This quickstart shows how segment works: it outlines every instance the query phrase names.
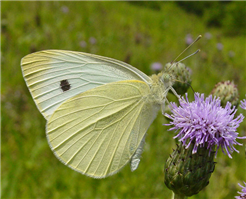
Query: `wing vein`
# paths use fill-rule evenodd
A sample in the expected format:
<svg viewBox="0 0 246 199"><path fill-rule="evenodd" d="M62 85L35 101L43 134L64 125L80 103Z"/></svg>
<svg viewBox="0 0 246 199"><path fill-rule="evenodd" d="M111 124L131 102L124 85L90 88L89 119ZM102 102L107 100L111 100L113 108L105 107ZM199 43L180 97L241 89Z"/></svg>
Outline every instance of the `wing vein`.
<svg viewBox="0 0 246 199"><path fill-rule="evenodd" d="M130 112L139 104L141 100L134 106L133 105L133 109L132 107L129 112L122 116L122 117L113 123L113 124L116 123L122 120L125 116L129 114L129 113ZM99 147L94 154L93 158L91 158L91 160L86 169L85 172L88 170L91 164L99 150L100 147ZM90 150L92 146L93 148L94 143L96 142L102 131L101 131L99 135L99 136L97 136L97 137L91 147L90 146ZM120 142L124 133L122 133L119 140L117 144ZM116 147L113 153L114 154L113 156L115 155L116 149ZM79 165L80 163L83 159L82 158L78 164ZM112 125L112 124L109 125L106 127L107 128ZM89 149L87 152L88 154ZM106 128L102 129L105 130L105 129ZM103 143L102 141L101 144Z"/></svg>

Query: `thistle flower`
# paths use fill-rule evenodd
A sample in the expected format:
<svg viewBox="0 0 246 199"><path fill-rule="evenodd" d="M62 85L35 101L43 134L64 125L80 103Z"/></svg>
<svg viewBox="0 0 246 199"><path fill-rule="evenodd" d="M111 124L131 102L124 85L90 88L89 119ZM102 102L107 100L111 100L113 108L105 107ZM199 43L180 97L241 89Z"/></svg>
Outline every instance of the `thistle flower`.
<svg viewBox="0 0 246 199"><path fill-rule="evenodd" d="M244 182L245 187L239 183L237 184L242 188L242 192L237 192L241 195L239 196L235 196L236 199L245 199L246 197L246 183Z"/></svg>
<svg viewBox="0 0 246 199"><path fill-rule="evenodd" d="M232 104L232 105L237 107L239 103L239 95L237 87L234 83L235 82L231 81L227 80L229 81L224 81L217 83L211 92L212 95L218 97L220 97L221 102L221 106L224 107L225 107L228 101Z"/></svg>
<svg viewBox="0 0 246 199"><path fill-rule="evenodd" d="M212 38L212 34L208 32L205 33L205 38L209 40Z"/></svg>
<svg viewBox="0 0 246 199"><path fill-rule="evenodd" d="M246 110L246 99L242 99L244 100L240 101L240 106L241 108ZM246 96L246 95L245 94L245 96Z"/></svg>
<svg viewBox="0 0 246 199"><path fill-rule="evenodd" d="M192 70L184 64L182 63L167 63L165 66L164 71L169 72L175 75L176 76L176 80L172 86L176 92L180 95L181 95L185 94L190 86L192 79L191 81L191 76ZM170 90L169 92L173 94L174 93Z"/></svg>
<svg viewBox="0 0 246 199"><path fill-rule="evenodd" d="M67 6L63 6L62 5L61 10L63 13L68 13L69 12L69 8Z"/></svg>
<svg viewBox="0 0 246 199"><path fill-rule="evenodd" d="M161 63L159 62L155 62L151 64L151 69L154 71L161 71L163 67Z"/></svg>
<svg viewBox="0 0 246 199"><path fill-rule="evenodd" d="M214 156L215 154L214 152L210 154L206 147L199 147L197 153L192 154L192 150L194 146L194 142L193 141L188 149L187 149L180 143L167 160L164 168L165 176L164 181L167 187L173 191L177 196L191 196L198 193L205 187L209 184L209 180L215 168Z"/></svg>
<svg viewBox="0 0 246 199"><path fill-rule="evenodd" d="M188 148L191 143L195 142L193 150L193 154L196 153L199 146L203 147L206 145L208 150L211 152L214 146L218 146L215 150L217 154L219 148L221 147L223 153L227 152L227 155L231 158L231 153L234 151L239 152L234 147L235 144L242 145L235 140L238 139L245 139L246 137L238 137L238 133L236 131L242 121L243 121L244 117L241 113L237 118L234 118L236 111L235 106L231 108L231 103L228 101L224 109L220 104L220 99L215 97L213 99L212 94L204 100L204 94L195 93L195 101L189 103L187 93L185 98L181 98L179 107L174 103L170 103L170 106L172 113L171 115L165 114L165 116L172 120L169 125L175 125L168 130L180 130L178 134L173 138L179 138L179 141Z"/></svg>
<svg viewBox="0 0 246 199"><path fill-rule="evenodd" d="M217 43L216 46L219 51L222 51L223 49L223 44L221 43Z"/></svg>
<svg viewBox="0 0 246 199"><path fill-rule="evenodd" d="M90 36L89 41L92 45L95 45L97 42L96 38L92 37L91 38Z"/></svg>
<svg viewBox="0 0 246 199"><path fill-rule="evenodd" d="M87 45L88 44L84 41L82 41L78 44L83 48L85 48Z"/></svg>
<svg viewBox="0 0 246 199"><path fill-rule="evenodd" d="M191 34L187 34L185 40L186 44L189 45L193 42L193 38L192 38Z"/></svg>

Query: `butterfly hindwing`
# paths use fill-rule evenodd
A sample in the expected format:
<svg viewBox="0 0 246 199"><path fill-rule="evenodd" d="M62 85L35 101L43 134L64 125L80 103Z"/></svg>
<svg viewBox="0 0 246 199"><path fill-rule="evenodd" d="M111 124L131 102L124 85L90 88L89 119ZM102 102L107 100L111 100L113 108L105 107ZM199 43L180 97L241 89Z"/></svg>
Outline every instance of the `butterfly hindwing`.
<svg viewBox="0 0 246 199"><path fill-rule="evenodd" d="M51 148L58 158L65 164L77 171L95 178L102 178L113 174L119 171L125 164L129 162L131 158L139 146L146 132L156 115L159 108L149 100L150 89L148 84L142 81L134 80L129 80L106 84L92 89L75 96L61 104L48 120L46 129L47 137Z"/></svg>
<svg viewBox="0 0 246 199"><path fill-rule="evenodd" d="M147 83L150 79L149 77L137 69L123 62L113 59L96 55L79 52L60 50L47 50L30 54L24 57L21 62L22 70L24 78L35 102L38 108L45 118L48 119L59 106L65 101L83 92L101 85L122 80L140 80Z"/></svg>

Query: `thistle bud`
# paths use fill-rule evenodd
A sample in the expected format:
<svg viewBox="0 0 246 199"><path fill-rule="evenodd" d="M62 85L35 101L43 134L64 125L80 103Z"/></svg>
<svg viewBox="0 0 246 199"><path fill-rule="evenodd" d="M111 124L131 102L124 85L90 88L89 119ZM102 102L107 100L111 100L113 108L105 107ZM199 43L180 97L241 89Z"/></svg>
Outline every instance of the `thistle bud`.
<svg viewBox="0 0 246 199"><path fill-rule="evenodd" d="M232 105L237 107L239 103L239 95L237 87L232 80L232 82L230 82L229 80L227 81L217 83L211 92L212 95L218 97L220 97L221 102L221 106L224 107L225 107L228 101L232 104Z"/></svg>
<svg viewBox="0 0 246 199"><path fill-rule="evenodd" d="M180 196L191 196L198 193L205 187L209 184L209 179L215 167L214 156L215 152L211 152L205 147L200 147L197 149L197 153L193 154L192 155L192 151L194 146L194 142L193 141L187 149L180 143L167 160L165 166L165 179L164 179L166 186L170 189L176 194Z"/></svg>
<svg viewBox="0 0 246 199"><path fill-rule="evenodd" d="M182 95L187 92L188 89L191 83L191 70L188 66L187 68L183 63L176 63L170 64L172 63L167 63L164 70L175 75L177 81L175 81L172 87L173 87L176 92L180 95ZM170 92L172 93L171 90Z"/></svg>

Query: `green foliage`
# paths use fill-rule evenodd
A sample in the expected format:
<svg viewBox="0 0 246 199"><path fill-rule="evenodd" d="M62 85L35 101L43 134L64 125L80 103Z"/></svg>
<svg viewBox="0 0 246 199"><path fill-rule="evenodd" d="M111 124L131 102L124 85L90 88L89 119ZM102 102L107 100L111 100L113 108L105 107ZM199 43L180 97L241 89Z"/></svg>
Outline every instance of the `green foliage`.
<svg viewBox="0 0 246 199"><path fill-rule="evenodd" d="M23 79L20 66L20 61L22 57L32 52L47 49L61 49L83 51L126 61L149 75L152 73L150 66L152 62L160 62L164 65L173 60L186 46L185 37L189 32L194 38L200 34L204 35L209 32L212 36L203 38L182 56L188 55L200 47L202 52L184 61L185 65L192 69L192 86L195 91L202 93L209 94L214 85L220 81L233 80L236 85L237 83L241 101L244 97L246 92L245 87L246 72L245 63L245 35L239 35L232 37L225 35L223 29L206 27L206 21L196 16L185 12L174 2L164 2L158 3L158 10L146 5L140 6L126 2L65 2L57 1L11 2L3 1L1 5L1 49L2 81L1 97L2 101L1 120L2 124L1 151L2 165L1 172L1 198L8 198L144 198L171 198L171 191L164 185L164 165L166 160L175 144L173 138L174 132L168 132L162 124L168 122L160 113L149 129L139 168L132 173L129 165L113 176L99 180L84 176L63 165L53 154L48 145L45 134L45 120L36 108ZM233 159L230 159L220 151L216 159L217 163L216 168L210 179L210 184L197 195L190 197L199 199L218 198L233 198L239 189L238 184L245 180L245 156L244 147L236 146L240 153L233 153ZM242 136L245 131L246 126L245 121L238 131ZM221 24L225 24L224 20L228 20L232 24L234 19L220 18ZM222 43L224 47L221 51L216 48L216 43ZM169 95L169 101L176 100L175 96ZM190 89L189 96L192 100L193 93ZM92 38L96 38L96 43L90 42ZM228 12L234 12L232 7ZM232 27L238 30L239 26ZM240 140L244 145L246 141ZM242 2L234 2L238 5Z"/></svg>
<svg viewBox="0 0 246 199"><path fill-rule="evenodd" d="M180 1L176 3L178 4L178 5L189 13L193 13L201 17L206 24L210 27L221 27L224 33L232 36L235 35L245 35L246 33L246 19L245 21L246 15L246 2L224 1L217 1L213 2L209 1L190 2Z"/></svg>
<svg viewBox="0 0 246 199"><path fill-rule="evenodd" d="M222 22L221 18L223 18L228 15L227 14L225 11L225 10L228 4L228 7L231 5L227 3L229 2L225 2L221 1L221 2L216 1L214 4L214 2L210 2L211 4L208 10L205 6L204 9L203 18L207 25L211 27L220 27L222 26Z"/></svg>
<svg viewBox="0 0 246 199"><path fill-rule="evenodd" d="M138 6L141 6L147 8L158 10L160 10L162 6L163 2L161 1L128 1L128 3Z"/></svg>
<svg viewBox="0 0 246 199"><path fill-rule="evenodd" d="M197 2L193 3L195 2L185 1L177 1L177 4L181 7L183 7L181 8L187 11L185 12L193 13L199 16L203 16L203 14L207 11L205 10L209 10L214 7L217 7L220 3L222 4L225 2L218 2L202 1Z"/></svg>
<svg viewBox="0 0 246 199"><path fill-rule="evenodd" d="M222 25L225 32L230 35L236 35L240 34L242 35L246 35L246 2L232 2L229 7L228 5L225 10L226 14L227 13L224 20L222 21Z"/></svg>

